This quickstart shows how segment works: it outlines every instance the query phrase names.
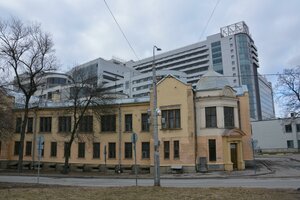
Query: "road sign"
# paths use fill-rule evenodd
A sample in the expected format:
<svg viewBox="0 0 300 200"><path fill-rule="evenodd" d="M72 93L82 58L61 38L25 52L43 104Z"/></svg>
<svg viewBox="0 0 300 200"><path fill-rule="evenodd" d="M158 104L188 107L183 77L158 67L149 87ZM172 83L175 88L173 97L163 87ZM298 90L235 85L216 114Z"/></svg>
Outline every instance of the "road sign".
<svg viewBox="0 0 300 200"><path fill-rule="evenodd" d="M138 139L138 135L136 133L132 133L131 137L131 141L132 143L136 143Z"/></svg>
<svg viewBox="0 0 300 200"><path fill-rule="evenodd" d="M37 137L37 144L38 150L42 150L44 147L43 143L44 145L44 137L45 136L41 135Z"/></svg>
<svg viewBox="0 0 300 200"><path fill-rule="evenodd" d="M38 172L37 183L39 183L40 165L40 162L42 154L42 150L44 149L44 137L43 135L39 135L37 138L38 155Z"/></svg>

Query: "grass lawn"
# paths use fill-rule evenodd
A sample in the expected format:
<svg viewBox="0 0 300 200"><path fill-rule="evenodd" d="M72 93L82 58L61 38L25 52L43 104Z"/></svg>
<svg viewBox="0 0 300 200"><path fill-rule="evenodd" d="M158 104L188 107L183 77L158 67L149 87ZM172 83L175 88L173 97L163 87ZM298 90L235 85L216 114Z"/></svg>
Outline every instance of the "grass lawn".
<svg viewBox="0 0 300 200"><path fill-rule="evenodd" d="M107 188L89 187L77 187L57 186L25 184L0 183L0 199L11 200L9 199L31 200L35 199L48 200L63 200L70 199L75 200L79 199L94 200L99 200L103 199L108 200L124 199L126 200L139 199L143 200L154 199L164 200L165 199L179 199L177 200L194 199L208 200L215 199L236 199L234 200L248 199L259 200L263 199L278 200L291 199L300 200L300 191L295 190L277 189L258 189L236 188L210 188L206 189L202 188L174 188L152 187L111 187Z"/></svg>

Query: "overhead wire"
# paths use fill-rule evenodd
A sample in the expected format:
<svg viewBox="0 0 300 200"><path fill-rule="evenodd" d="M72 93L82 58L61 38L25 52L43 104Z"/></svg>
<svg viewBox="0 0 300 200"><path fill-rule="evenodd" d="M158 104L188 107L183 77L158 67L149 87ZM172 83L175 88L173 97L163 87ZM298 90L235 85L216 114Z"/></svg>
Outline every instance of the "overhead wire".
<svg viewBox="0 0 300 200"><path fill-rule="evenodd" d="M273 76L287 76L290 74L275 73L277 74L273 73L275 74L265 74L249 75L225 75L221 74L221 76L206 76L209 77L217 77L215 78L220 77L258 77ZM300 73L294 73L295 76L297 74L300 75Z"/></svg>
<svg viewBox="0 0 300 200"><path fill-rule="evenodd" d="M114 15L106 1L107 0L103 0L106 6L114 20L119 29L126 41L131 50L137 59L138 60L140 60L135 51L133 47L125 34L117 20Z"/></svg>
<svg viewBox="0 0 300 200"><path fill-rule="evenodd" d="M210 15L210 17L209 17L207 22L200 36L199 40L201 40L205 32L212 17L213 16L216 9L221 0L218 0L215 5Z"/></svg>

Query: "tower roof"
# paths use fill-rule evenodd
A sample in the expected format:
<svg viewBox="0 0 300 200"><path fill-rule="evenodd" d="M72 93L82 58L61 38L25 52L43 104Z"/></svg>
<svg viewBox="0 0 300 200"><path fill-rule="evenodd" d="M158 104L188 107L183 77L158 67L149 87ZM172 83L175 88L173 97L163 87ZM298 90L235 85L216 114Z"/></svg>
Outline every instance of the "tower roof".
<svg viewBox="0 0 300 200"><path fill-rule="evenodd" d="M214 71L215 70L210 69L202 76L200 78L197 84L196 89L197 91L202 90L223 89L225 85L230 85L228 80L221 74Z"/></svg>

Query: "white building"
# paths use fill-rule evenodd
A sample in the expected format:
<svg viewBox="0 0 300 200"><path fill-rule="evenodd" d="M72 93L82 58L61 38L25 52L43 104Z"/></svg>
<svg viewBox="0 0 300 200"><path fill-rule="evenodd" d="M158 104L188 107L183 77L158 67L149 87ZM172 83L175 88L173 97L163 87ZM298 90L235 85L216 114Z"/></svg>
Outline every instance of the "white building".
<svg viewBox="0 0 300 200"><path fill-rule="evenodd" d="M136 73L126 72L128 73L124 73L124 78L120 80L114 82L108 83L103 86L107 91L122 93L126 95L130 98L143 97L148 97L150 93L150 89L153 85L152 76L152 72L149 72L137 75ZM156 71L156 76L158 81L159 80L170 74L175 77L179 79L183 82L186 83L186 74L183 72L171 70L158 70L160 71Z"/></svg>
<svg viewBox="0 0 300 200"><path fill-rule="evenodd" d="M240 22L228 26L222 27L219 33L209 36L203 41L180 48L156 55L156 67L158 71L164 69L181 71L187 74L187 83L191 83L195 87L198 80L209 68L211 68L227 77L228 80L233 87L238 86L247 85L249 91L250 105L250 114L252 119L260 120L272 117L275 117L274 107L272 106L268 107L262 106L261 99L268 100L268 104L273 105L272 95L272 88L270 84L262 90L269 92L260 92L260 85L258 78L258 74L257 70L259 66L257 49L249 32L249 29L245 22ZM152 56L138 61L129 61L125 65L144 73L150 72L152 69Z"/></svg>
<svg viewBox="0 0 300 200"><path fill-rule="evenodd" d="M76 79L78 75L79 76L86 76L85 78L93 79L94 84L99 86L103 84L110 83L124 78L124 74L128 72L129 72L137 75L141 73L131 68L127 67L120 61L119 61L115 59L109 60L105 60L101 58L96 59L88 62L75 67L67 73L71 75L71 76Z"/></svg>
<svg viewBox="0 0 300 200"><path fill-rule="evenodd" d="M256 148L264 152L296 152L300 150L300 118L293 117L289 118L279 119L275 119L260 121L256 121L252 122L252 128L253 140L257 141Z"/></svg>

